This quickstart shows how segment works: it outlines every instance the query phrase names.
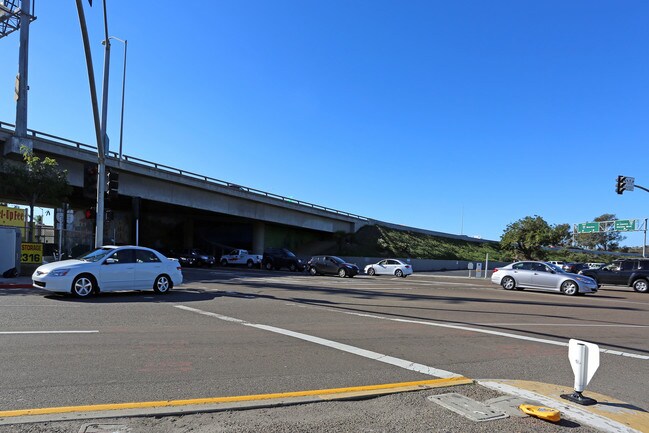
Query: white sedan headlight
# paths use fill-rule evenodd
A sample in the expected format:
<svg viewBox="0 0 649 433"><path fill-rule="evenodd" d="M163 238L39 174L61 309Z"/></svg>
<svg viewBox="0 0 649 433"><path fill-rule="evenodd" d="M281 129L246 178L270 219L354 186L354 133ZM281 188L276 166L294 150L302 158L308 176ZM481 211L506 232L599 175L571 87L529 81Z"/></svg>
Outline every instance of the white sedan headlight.
<svg viewBox="0 0 649 433"><path fill-rule="evenodd" d="M55 277L59 277L67 275L70 270L69 268L64 268L66 269L60 269L52 270L49 274L50 276Z"/></svg>

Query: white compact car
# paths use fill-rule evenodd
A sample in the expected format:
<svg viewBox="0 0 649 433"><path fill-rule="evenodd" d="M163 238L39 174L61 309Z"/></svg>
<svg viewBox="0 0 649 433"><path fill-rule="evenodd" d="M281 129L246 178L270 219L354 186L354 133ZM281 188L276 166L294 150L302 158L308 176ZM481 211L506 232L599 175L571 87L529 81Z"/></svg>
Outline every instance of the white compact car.
<svg viewBox="0 0 649 433"><path fill-rule="evenodd" d="M49 263L38 267L32 275L33 286L48 291L70 293L78 297L86 298L94 293L127 290L152 290L156 293L161 294L167 293L171 288L182 283L183 279L180 263L175 259L168 258L156 251L148 248L133 246L104 246L94 250L79 258Z"/></svg>
<svg viewBox="0 0 649 433"><path fill-rule="evenodd" d="M413 270L411 265L402 262L396 259L386 259L374 264L368 265L364 268L364 272L370 276L377 275L393 275L399 277L405 277L412 274Z"/></svg>

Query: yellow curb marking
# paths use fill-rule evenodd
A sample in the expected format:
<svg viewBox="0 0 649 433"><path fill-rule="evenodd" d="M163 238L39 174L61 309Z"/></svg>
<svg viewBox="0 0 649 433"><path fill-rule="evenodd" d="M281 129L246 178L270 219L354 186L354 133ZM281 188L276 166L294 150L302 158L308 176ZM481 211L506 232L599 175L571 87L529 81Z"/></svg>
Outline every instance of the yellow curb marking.
<svg viewBox="0 0 649 433"><path fill-rule="evenodd" d="M454 377L421 381L374 385L353 387L277 393L197 399L176 400L106 404L44 408L0 411L0 418L34 415L43 415L78 412L104 411L126 409L136 409L208 404L266 400L296 397L327 395L348 393L409 387L415 388L419 387L423 388L451 386L473 383L473 380L463 377Z"/></svg>

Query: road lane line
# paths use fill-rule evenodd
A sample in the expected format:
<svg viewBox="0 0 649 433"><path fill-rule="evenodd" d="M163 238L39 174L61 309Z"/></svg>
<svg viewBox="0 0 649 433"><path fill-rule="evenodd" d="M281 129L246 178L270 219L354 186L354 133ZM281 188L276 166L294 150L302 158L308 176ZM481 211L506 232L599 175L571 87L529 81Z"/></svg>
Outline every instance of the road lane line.
<svg viewBox="0 0 649 433"><path fill-rule="evenodd" d="M182 305L175 305L174 307L187 311L217 318L218 319L237 323L242 325L280 334L310 342L367 358L409 370L441 378L454 378L463 376L447 371L416 363L376 352L363 349L353 346L281 328L260 324L251 323L243 320Z"/></svg>
<svg viewBox="0 0 649 433"><path fill-rule="evenodd" d="M535 326L533 327L543 326L584 327L596 327L619 328L649 328L649 325L641 325L619 324L574 324L546 323L472 323L472 325L485 326Z"/></svg>
<svg viewBox="0 0 649 433"><path fill-rule="evenodd" d="M568 342L564 342L525 336L497 331L487 330L465 326L457 325L444 324L404 319L385 318L380 316L376 316L357 313L345 312L344 314L358 315L361 316L372 317L384 320L388 320L405 323L421 324L429 326L441 327L466 331L489 334L504 337L559 346L568 347ZM610 354L644 360L649 360L649 356L619 351L600 348L600 352Z"/></svg>
<svg viewBox="0 0 649 433"><path fill-rule="evenodd" d="M0 335L26 334L79 334L98 333L98 330L78 330L68 331L62 330L64 331L0 331Z"/></svg>
<svg viewBox="0 0 649 433"><path fill-rule="evenodd" d="M568 342L558 341L502 332L470 327L463 325L457 325L406 319L390 318L374 314L340 311L329 308L309 306L301 306L299 307L319 309L337 313L369 318L392 321L403 323L419 324L427 326L438 327L453 329L464 331L494 335L509 338L559 346L568 347ZM614 355L643 360L649 360L649 355L643 355L615 350L600 348L600 352L607 354Z"/></svg>

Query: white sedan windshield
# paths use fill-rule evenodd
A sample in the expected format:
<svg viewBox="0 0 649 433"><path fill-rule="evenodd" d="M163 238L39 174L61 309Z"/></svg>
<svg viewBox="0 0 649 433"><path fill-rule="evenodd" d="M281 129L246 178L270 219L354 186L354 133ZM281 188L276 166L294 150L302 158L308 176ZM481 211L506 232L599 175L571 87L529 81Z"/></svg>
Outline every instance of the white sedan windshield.
<svg viewBox="0 0 649 433"><path fill-rule="evenodd" d="M100 260L113 251L115 250L111 248L100 248L92 251L78 258L81 260L83 260L91 262L96 262Z"/></svg>

